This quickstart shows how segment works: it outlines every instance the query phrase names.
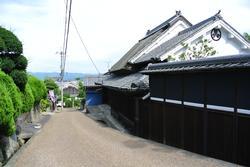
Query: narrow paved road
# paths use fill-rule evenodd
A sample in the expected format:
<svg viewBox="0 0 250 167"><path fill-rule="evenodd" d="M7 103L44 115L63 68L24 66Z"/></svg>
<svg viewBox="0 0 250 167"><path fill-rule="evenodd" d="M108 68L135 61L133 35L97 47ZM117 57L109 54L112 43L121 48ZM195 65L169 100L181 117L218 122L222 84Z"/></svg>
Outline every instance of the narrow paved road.
<svg viewBox="0 0 250 167"><path fill-rule="evenodd" d="M99 123L93 121L82 113L69 109L64 111L61 113L56 113L43 128L41 132L31 139L31 141L18 153L13 158L6 166L29 167L72 167L78 167L82 166L91 167L110 167L115 166L119 167L128 166L144 167L163 166L181 166L179 167L188 166L192 167L211 166L232 166L232 164L210 158L205 157L195 154L163 145L152 142L125 134L119 132L110 128L106 127Z"/></svg>

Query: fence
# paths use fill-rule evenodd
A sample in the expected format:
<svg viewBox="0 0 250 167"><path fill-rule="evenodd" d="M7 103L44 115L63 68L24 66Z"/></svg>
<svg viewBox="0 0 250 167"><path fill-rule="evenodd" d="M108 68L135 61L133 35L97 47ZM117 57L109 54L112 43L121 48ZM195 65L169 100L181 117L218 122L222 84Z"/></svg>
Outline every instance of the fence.
<svg viewBox="0 0 250 167"><path fill-rule="evenodd" d="M215 110L194 107L176 104L146 100L147 101L139 100L139 121L137 125L139 136L145 138L169 145L197 153L227 161L250 166L250 116L244 114L232 112L226 112Z"/></svg>

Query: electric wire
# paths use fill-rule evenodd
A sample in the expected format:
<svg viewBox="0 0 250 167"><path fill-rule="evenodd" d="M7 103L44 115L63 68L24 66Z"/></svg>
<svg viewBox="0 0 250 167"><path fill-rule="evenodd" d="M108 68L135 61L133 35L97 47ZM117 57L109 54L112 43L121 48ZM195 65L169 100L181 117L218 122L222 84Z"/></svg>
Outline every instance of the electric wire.
<svg viewBox="0 0 250 167"><path fill-rule="evenodd" d="M100 72L92 57L91 56L89 51L85 43L84 42L82 37L77 27L72 15L71 14L71 6L72 0L70 0L69 14L68 16L70 17L65 18L65 24L67 19L68 23L68 27L66 31L66 25L65 28L65 34L64 39L65 37L64 42L65 40L63 47L63 61L62 59L63 65L63 72L61 73L64 73L66 61L67 44L68 39L69 27L70 21L72 21L74 27L78 36L85 51L90 60L98 74L99 76L100 74ZM64 1L64 2L66 6L66 12L67 13L68 6L68 0ZM66 14L66 16L68 15ZM66 32L67 30L67 34ZM70 19L71 17L71 20Z"/></svg>
<svg viewBox="0 0 250 167"><path fill-rule="evenodd" d="M71 17L71 12L72 0L70 0L69 9L67 22L67 26L66 39L64 51L64 57L63 66L63 70L65 70L66 60L67 55L68 41L69 33Z"/></svg>
<svg viewBox="0 0 250 167"><path fill-rule="evenodd" d="M61 80L63 80L65 68L66 60L67 53L68 43L69 32L70 24L71 12L72 0L68 3L68 0L66 2L65 22L64 31L64 35L63 48L61 60ZM68 5L69 3L69 7Z"/></svg>
<svg viewBox="0 0 250 167"><path fill-rule="evenodd" d="M82 37L78 29L72 16L71 15L71 19L75 29L80 40L84 49L87 54L87 55L91 61L98 74L100 75L100 72L91 56L89 50L88 51L87 47L83 41Z"/></svg>
<svg viewBox="0 0 250 167"><path fill-rule="evenodd" d="M67 25L67 20L68 16L67 18L68 12L68 0L66 0L66 3L64 0L65 4L65 17L64 30L63 45L62 51L60 52L61 54L61 72L60 77L61 75L61 81L63 78L63 72L64 74L63 70L64 72L63 67L64 54L63 56L64 52L64 51L66 40Z"/></svg>

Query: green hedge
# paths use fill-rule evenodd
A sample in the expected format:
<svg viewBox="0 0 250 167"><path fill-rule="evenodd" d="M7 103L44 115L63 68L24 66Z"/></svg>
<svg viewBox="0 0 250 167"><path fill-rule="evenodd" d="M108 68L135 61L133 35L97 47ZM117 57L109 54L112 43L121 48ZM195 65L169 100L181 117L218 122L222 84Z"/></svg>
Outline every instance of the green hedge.
<svg viewBox="0 0 250 167"><path fill-rule="evenodd" d="M22 109L22 113L29 112L30 112L34 104L35 100L33 95L32 92L30 85L27 83L24 90L21 94L21 96L23 103Z"/></svg>
<svg viewBox="0 0 250 167"><path fill-rule="evenodd" d="M21 42L11 31L7 30L4 28L0 26L0 36L4 42L5 48L4 52L5 51L10 52L14 52L18 55L22 54L23 52L22 44Z"/></svg>
<svg viewBox="0 0 250 167"><path fill-rule="evenodd" d="M80 98L76 99L73 97L70 98L64 97L65 106L66 108L70 108L73 107L73 101L74 103L74 107L80 107L81 99Z"/></svg>
<svg viewBox="0 0 250 167"><path fill-rule="evenodd" d="M48 107L50 107L50 101L47 99L42 99L40 102L40 109L42 112L46 112Z"/></svg>
<svg viewBox="0 0 250 167"><path fill-rule="evenodd" d="M0 71L0 83L5 86L11 98L15 112L14 110L14 117L15 121L16 119L19 115L21 113L22 107L22 103L20 91L14 83L14 82L11 77Z"/></svg>
<svg viewBox="0 0 250 167"><path fill-rule="evenodd" d="M15 64L13 60L7 57L0 57L0 69L6 73L7 74L11 73L14 68L15 68Z"/></svg>
<svg viewBox="0 0 250 167"><path fill-rule="evenodd" d="M35 105L38 105L40 103L41 99L45 99L47 96L47 90L43 81L40 80L35 77L30 75L28 78L28 82L31 88L33 96L35 101L34 102Z"/></svg>
<svg viewBox="0 0 250 167"><path fill-rule="evenodd" d="M0 83L0 134L3 135L8 136L12 135L15 131L15 127L14 114L15 111L14 110L13 104L11 98L5 85L1 82Z"/></svg>
<svg viewBox="0 0 250 167"><path fill-rule="evenodd" d="M71 108L72 106L72 102L70 98L65 98L64 103L65 101L65 107L67 108Z"/></svg>
<svg viewBox="0 0 250 167"><path fill-rule="evenodd" d="M26 71L17 70L13 70L10 74L10 75L13 79L15 83L21 91L24 91L26 83L27 83L28 79Z"/></svg>
<svg viewBox="0 0 250 167"><path fill-rule="evenodd" d="M17 56L15 56L12 58L15 64L15 69L22 70L26 70L28 63L28 62L27 58L21 55Z"/></svg>

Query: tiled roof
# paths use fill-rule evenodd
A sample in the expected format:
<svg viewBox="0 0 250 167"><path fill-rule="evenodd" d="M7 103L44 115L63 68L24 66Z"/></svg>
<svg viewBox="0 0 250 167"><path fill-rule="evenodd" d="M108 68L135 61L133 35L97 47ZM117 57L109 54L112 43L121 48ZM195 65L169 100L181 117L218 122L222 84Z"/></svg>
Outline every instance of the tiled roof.
<svg viewBox="0 0 250 167"><path fill-rule="evenodd" d="M187 39L191 37L195 34L200 31L205 27L212 24L213 23L221 18L218 14L207 19L180 32L179 33L178 35L172 38L161 45L154 49L150 52L139 58L135 61L135 64L149 61L154 58L158 58L168 51L169 51L182 42Z"/></svg>
<svg viewBox="0 0 250 167"><path fill-rule="evenodd" d="M223 56L219 57L205 58L201 59L184 61L173 62L165 63L150 64L147 70L142 71L142 73L146 74L155 73L163 73L184 72L192 72L205 71L218 70L239 69L246 68L250 69L250 54L246 54L244 55Z"/></svg>
<svg viewBox="0 0 250 167"><path fill-rule="evenodd" d="M102 81L103 76L90 76L88 77L84 77L83 80L83 85L87 87L96 87L97 85L95 83Z"/></svg>
<svg viewBox="0 0 250 167"><path fill-rule="evenodd" d="M130 91L141 90L147 90L149 86L147 85L149 84L148 77L147 75L144 75L140 73L133 73L135 74L116 76L118 75L107 75L106 78L103 79L103 81L98 83L99 84L104 85L102 86L107 87L115 89L126 90Z"/></svg>
<svg viewBox="0 0 250 167"><path fill-rule="evenodd" d="M173 16L156 27L151 30L149 30L144 38L145 38L153 34L161 29L168 27L174 23L175 22L181 19L185 20L185 22L191 26L193 25L186 19L186 18L182 16L180 11L176 11L176 15Z"/></svg>
<svg viewBox="0 0 250 167"><path fill-rule="evenodd" d="M154 41L163 31L161 30L148 37L142 40L138 41L139 42L135 44L122 58L111 67L110 72L118 71L124 69L126 69L126 64L127 66L128 61L136 55L140 53L145 47L152 43L152 41Z"/></svg>
<svg viewBox="0 0 250 167"><path fill-rule="evenodd" d="M128 66L128 61L132 59L132 58L136 56L148 46L161 36L173 23L179 20L183 20L190 25L192 25L186 18L179 13L175 13L177 14L175 15L164 22L158 26L151 30L147 32L146 36L140 40L116 63L111 67L110 72L113 72L118 71L124 69L129 69Z"/></svg>

